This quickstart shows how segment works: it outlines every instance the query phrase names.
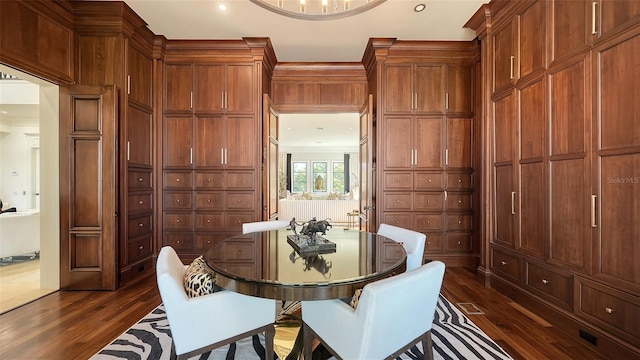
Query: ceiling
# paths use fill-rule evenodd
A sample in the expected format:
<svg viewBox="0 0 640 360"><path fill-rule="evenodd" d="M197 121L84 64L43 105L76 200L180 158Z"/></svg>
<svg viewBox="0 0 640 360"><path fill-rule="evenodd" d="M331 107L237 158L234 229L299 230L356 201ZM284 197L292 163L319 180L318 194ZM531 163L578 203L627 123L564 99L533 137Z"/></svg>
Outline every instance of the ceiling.
<svg viewBox="0 0 640 360"><path fill-rule="evenodd" d="M341 19L314 21L294 19L271 12L247 0L124 0L142 18L147 22L151 31L168 39L240 39L244 37L269 37L279 62L344 62L361 61L368 39L374 37L396 38L400 40L473 40L476 32L462 27L486 0L389 0L366 12ZM420 3L426 4L426 9L419 13L413 11L414 7ZM220 2L228 6L227 12L222 12L217 7ZM306 0L310 3L318 0Z"/></svg>

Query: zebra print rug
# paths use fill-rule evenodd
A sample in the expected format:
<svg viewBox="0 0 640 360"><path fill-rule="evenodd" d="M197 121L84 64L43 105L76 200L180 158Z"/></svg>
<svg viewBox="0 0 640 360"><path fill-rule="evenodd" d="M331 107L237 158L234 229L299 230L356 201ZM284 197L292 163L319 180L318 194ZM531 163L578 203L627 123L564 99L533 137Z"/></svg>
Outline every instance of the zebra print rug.
<svg viewBox="0 0 640 360"><path fill-rule="evenodd" d="M467 360L476 359L512 359L503 349L490 338L467 317L444 297L440 295L433 325L432 336L435 359L463 359ZM169 359L171 345L170 330L162 304L96 354L89 360L141 359L152 360ZM200 360L228 359L265 359L257 354L264 354L264 337L255 335L228 346L221 347L209 353L192 358ZM416 360L424 358L421 344L418 343L398 359Z"/></svg>

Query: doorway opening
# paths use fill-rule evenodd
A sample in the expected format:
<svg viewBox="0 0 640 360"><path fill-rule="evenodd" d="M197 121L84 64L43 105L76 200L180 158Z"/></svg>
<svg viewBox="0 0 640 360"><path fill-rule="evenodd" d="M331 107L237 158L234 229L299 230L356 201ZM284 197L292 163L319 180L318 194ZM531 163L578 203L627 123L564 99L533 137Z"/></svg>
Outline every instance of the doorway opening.
<svg viewBox="0 0 640 360"><path fill-rule="evenodd" d="M20 71L0 64L0 198L3 202L3 209L15 208L15 212L0 213L0 314L8 311L59 289L59 130L59 91L58 86Z"/></svg>

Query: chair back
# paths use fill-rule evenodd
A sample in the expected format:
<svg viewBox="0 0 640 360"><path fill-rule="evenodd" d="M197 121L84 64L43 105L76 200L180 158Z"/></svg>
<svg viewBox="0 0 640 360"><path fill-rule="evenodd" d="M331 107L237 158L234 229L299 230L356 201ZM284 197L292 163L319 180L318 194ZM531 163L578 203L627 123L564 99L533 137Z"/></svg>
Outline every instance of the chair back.
<svg viewBox="0 0 640 360"><path fill-rule="evenodd" d="M165 308L169 311L176 304L187 302L188 297L184 289L183 280L186 268L173 248L169 246L166 246L161 249L157 259L156 268L156 274L159 291Z"/></svg>
<svg viewBox="0 0 640 360"><path fill-rule="evenodd" d="M289 226L289 221L283 220L273 220L269 221L261 221L257 222L243 223L242 227L243 229L243 234L252 233L254 232L265 231L283 229Z"/></svg>
<svg viewBox="0 0 640 360"><path fill-rule="evenodd" d="M422 264L426 239L426 235L415 231L383 223L379 225L378 234L387 237L403 244L404 249L407 254L406 271L410 271L419 268Z"/></svg>
<svg viewBox="0 0 640 360"><path fill-rule="evenodd" d="M445 264L439 261L433 261L412 271L371 283L364 287L356 311L356 317L364 317L362 325L361 359L377 358L387 356L400 349L432 328L436 308L445 271Z"/></svg>

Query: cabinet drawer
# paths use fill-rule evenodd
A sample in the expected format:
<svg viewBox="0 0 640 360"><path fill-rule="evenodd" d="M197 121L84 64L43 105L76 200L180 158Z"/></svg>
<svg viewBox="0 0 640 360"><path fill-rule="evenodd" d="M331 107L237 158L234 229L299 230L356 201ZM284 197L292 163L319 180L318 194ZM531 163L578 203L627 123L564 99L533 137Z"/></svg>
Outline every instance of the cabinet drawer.
<svg viewBox="0 0 640 360"><path fill-rule="evenodd" d="M212 233L196 233L195 235L194 250L199 251L207 251L213 246L217 244L225 239L224 233L218 232Z"/></svg>
<svg viewBox="0 0 640 360"><path fill-rule="evenodd" d="M254 193L227 193L227 209L234 210L254 210L255 208Z"/></svg>
<svg viewBox="0 0 640 360"><path fill-rule="evenodd" d="M417 211L442 210L443 204L443 193L414 193L414 209Z"/></svg>
<svg viewBox="0 0 640 360"><path fill-rule="evenodd" d="M191 233L174 233L166 232L164 236L164 245L168 245L173 247L177 251L186 251L192 249L192 242L193 242Z"/></svg>
<svg viewBox="0 0 640 360"><path fill-rule="evenodd" d="M402 173L385 172L384 177L384 190L412 190L413 186L412 181L412 174L408 172Z"/></svg>
<svg viewBox="0 0 640 360"><path fill-rule="evenodd" d="M472 174L463 174L449 173L447 176L447 190L455 190L459 189L461 190L468 189L472 189Z"/></svg>
<svg viewBox="0 0 640 360"><path fill-rule="evenodd" d="M537 294L567 309L571 309L573 305L572 295L573 291L573 285L572 276L569 274L560 273L556 271L552 271L529 262L525 262L525 286L529 288L532 292Z"/></svg>
<svg viewBox="0 0 640 360"><path fill-rule="evenodd" d="M129 189L151 189L151 172L133 171L128 171L128 185Z"/></svg>
<svg viewBox="0 0 640 360"><path fill-rule="evenodd" d="M221 192L195 192L195 208L198 210L220 210L224 209L224 194Z"/></svg>
<svg viewBox="0 0 640 360"><path fill-rule="evenodd" d="M176 188L191 189L193 184L192 177L192 172L164 172L163 181L164 188Z"/></svg>
<svg viewBox="0 0 640 360"><path fill-rule="evenodd" d="M258 266L257 266L252 263L245 264L237 263L224 263L224 269L228 272L238 276L247 278L252 279L257 276L257 270Z"/></svg>
<svg viewBox="0 0 640 360"><path fill-rule="evenodd" d="M128 254L127 252L128 262L131 263L137 261L146 257L150 256L152 252L152 236L148 236L141 239L127 243Z"/></svg>
<svg viewBox="0 0 640 360"><path fill-rule="evenodd" d="M514 281L518 282L520 278L520 261L518 257L510 255L498 250L492 248L491 253L491 269L507 277Z"/></svg>
<svg viewBox="0 0 640 360"><path fill-rule="evenodd" d="M152 207L151 205L152 199L152 194L133 194L128 196L127 204L128 214L135 214L147 212L151 211Z"/></svg>
<svg viewBox="0 0 640 360"><path fill-rule="evenodd" d="M195 176L196 176L196 188L211 189L223 189L225 180L224 173L220 172L197 172Z"/></svg>
<svg viewBox="0 0 640 360"><path fill-rule="evenodd" d="M254 189L254 172L228 172L227 175L227 189Z"/></svg>
<svg viewBox="0 0 640 360"><path fill-rule="evenodd" d="M603 327L625 338L634 337L629 341L637 341L640 336L640 298L631 295L588 280L576 277L578 285L576 297L577 297L576 306L575 310L579 316Z"/></svg>
<svg viewBox="0 0 640 360"><path fill-rule="evenodd" d="M467 252L472 250L472 234L447 234L446 238L445 247L445 251L456 251Z"/></svg>
<svg viewBox="0 0 640 360"><path fill-rule="evenodd" d="M413 228L412 223L411 214L405 213L384 213L384 223L396 226L410 229Z"/></svg>
<svg viewBox="0 0 640 360"><path fill-rule="evenodd" d="M427 234L426 236L425 247L425 251L428 255L431 252L438 252L442 250L442 239L443 235L441 234Z"/></svg>
<svg viewBox="0 0 640 360"><path fill-rule="evenodd" d="M394 193L385 193L384 196L384 210L403 210L410 211L412 202L410 193L404 193L400 194Z"/></svg>
<svg viewBox="0 0 640 360"><path fill-rule="evenodd" d="M416 222L416 228L418 231L427 230L438 230L442 229L442 214L415 214Z"/></svg>
<svg viewBox="0 0 640 360"><path fill-rule="evenodd" d="M381 260L382 260L383 268L390 266L397 263L403 258L403 254L402 247L392 243L383 243L382 245L384 248L383 252L384 256Z"/></svg>
<svg viewBox="0 0 640 360"><path fill-rule="evenodd" d="M191 213L164 213L164 229L181 229L188 230L192 229L192 217Z"/></svg>
<svg viewBox="0 0 640 360"><path fill-rule="evenodd" d="M137 217L128 219L128 223L127 234L128 238L132 238L152 233L152 215Z"/></svg>
<svg viewBox="0 0 640 360"><path fill-rule="evenodd" d="M224 230L224 215L221 213L197 213L195 216L195 226L196 230Z"/></svg>
<svg viewBox="0 0 640 360"><path fill-rule="evenodd" d="M446 204L448 210L472 210L472 194L456 194L448 193Z"/></svg>
<svg viewBox="0 0 640 360"><path fill-rule="evenodd" d="M226 230L232 233L242 233L242 223L252 222L256 221L256 215L252 212L250 213L230 213L226 214L225 223L225 230Z"/></svg>
<svg viewBox="0 0 640 360"><path fill-rule="evenodd" d="M441 173L432 173L418 172L414 174L415 180L415 190L442 190L442 186L443 180L442 182L443 174Z"/></svg>
<svg viewBox="0 0 640 360"><path fill-rule="evenodd" d="M451 214L447 216L447 229L454 230L472 230L473 220L472 215L457 215Z"/></svg>
<svg viewBox="0 0 640 360"><path fill-rule="evenodd" d="M225 260L249 261L253 261L255 258L255 243L253 240L247 241L240 241L227 242L225 248Z"/></svg>
<svg viewBox="0 0 640 360"><path fill-rule="evenodd" d="M192 197L191 192L171 192L165 191L163 194L163 205L164 209L192 209Z"/></svg>

